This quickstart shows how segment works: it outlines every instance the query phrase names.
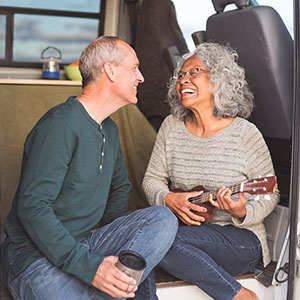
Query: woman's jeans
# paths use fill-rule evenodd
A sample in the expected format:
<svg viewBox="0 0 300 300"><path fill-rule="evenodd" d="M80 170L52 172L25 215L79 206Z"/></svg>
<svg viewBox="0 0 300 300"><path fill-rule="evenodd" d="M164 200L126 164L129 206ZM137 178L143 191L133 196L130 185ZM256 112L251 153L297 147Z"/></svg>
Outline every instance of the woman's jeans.
<svg viewBox="0 0 300 300"><path fill-rule="evenodd" d="M244 229L240 229L230 225L224 226L213 224L209 224L198 227L196 226L183 226L179 227L176 238L171 248L161 262L160 266L167 271L177 277L195 284L203 290L214 299L219 300L232 300L236 294L240 291L241 285L232 276L244 274L255 267L261 257L261 244L255 234L248 230Z"/></svg>
<svg viewBox="0 0 300 300"><path fill-rule="evenodd" d="M118 218L111 223L100 228L92 232L88 239L83 243L88 247L90 252L103 256L117 255L123 250L132 250L140 254L145 258L147 265L137 292L134 299L145 300L157 300L154 277L151 271L159 262L167 252L173 241L176 235L178 223L177 219L174 215L167 207L157 206L139 210L135 212ZM16 278L8 282L8 286L14 299L39 300L67 300L116 299L88 285L74 277L62 271L49 262L45 257L34 262L22 273Z"/></svg>

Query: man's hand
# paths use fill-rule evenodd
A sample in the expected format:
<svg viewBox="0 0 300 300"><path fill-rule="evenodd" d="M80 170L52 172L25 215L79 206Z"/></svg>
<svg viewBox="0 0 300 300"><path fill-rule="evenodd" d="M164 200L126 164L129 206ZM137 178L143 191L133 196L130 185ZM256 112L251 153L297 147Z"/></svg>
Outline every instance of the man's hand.
<svg viewBox="0 0 300 300"><path fill-rule="evenodd" d="M206 208L203 207L198 205L193 204L187 200L190 198L195 197L196 197L202 194L204 192L200 191L192 191L194 192L170 193L166 195L165 202L166 206L173 212L174 212L181 221L187 225L201 225L201 222L205 222L205 218L196 214L191 211L192 210L200 212L206 212Z"/></svg>
<svg viewBox="0 0 300 300"><path fill-rule="evenodd" d="M105 258L99 266L96 274L91 284L98 289L108 294L113 297L120 298L131 298L136 297L134 293L137 289L135 280L127 275L123 272L118 269L115 265L119 257L113 256L109 256Z"/></svg>

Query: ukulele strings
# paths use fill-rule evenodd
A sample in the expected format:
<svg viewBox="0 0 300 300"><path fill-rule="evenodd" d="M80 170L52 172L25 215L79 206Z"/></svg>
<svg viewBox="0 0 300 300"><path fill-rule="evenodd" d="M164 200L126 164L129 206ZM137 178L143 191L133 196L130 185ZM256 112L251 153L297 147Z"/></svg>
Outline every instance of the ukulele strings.
<svg viewBox="0 0 300 300"><path fill-rule="evenodd" d="M197 204L202 203L209 201L210 195L214 196L213 197L213 199L215 199L219 190L215 190L215 191L204 192L204 193L198 196L190 198L193 204ZM240 190L241 184L236 184L228 187L232 192L233 194L239 192Z"/></svg>

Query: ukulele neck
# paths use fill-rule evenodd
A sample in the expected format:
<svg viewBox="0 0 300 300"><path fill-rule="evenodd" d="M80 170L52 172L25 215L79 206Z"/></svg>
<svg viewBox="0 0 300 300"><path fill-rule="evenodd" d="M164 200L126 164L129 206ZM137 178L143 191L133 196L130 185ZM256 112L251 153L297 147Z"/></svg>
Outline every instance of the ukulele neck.
<svg viewBox="0 0 300 300"><path fill-rule="evenodd" d="M235 194L240 192L244 192L252 194L259 194L274 193L277 186L277 180L276 176L268 176L264 177L261 177L253 179L249 181L238 184L232 185L228 187L232 192L232 194ZM195 204L200 204L209 201L210 196L212 195L213 199L216 199L218 193L218 189L217 191L212 191L206 192L196 197L190 198L189 201Z"/></svg>
<svg viewBox="0 0 300 300"><path fill-rule="evenodd" d="M219 190L214 190L216 191L205 192L202 194L198 196L190 198L189 201L190 201L195 204L199 203L203 203L210 200L209 199L211 194L214 200L215 198L216 200L217 194ZM236 184L228 187L232 192L232 194L235 194L241 192L243 189L243 183L239 184Z"/></svg>

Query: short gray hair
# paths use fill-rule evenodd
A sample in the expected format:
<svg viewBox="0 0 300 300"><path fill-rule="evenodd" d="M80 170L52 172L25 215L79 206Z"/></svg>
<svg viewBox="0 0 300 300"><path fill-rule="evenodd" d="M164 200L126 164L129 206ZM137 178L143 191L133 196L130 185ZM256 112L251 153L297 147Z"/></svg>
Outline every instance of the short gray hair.
<svg viewBox="0 0 300 300"><path fill-rule="evenodd" d="M82 78L82 87L84 87L89 83L97 78L100 74L104 64L107 63L112 63L116 65L119 65L125 57L124 51L118 46L118 42L123 41L120 38L112 36L101 36L89 44L82 53L79 60L79 68Z"/></svg>
<svg viewBox="0 0 300 300"><path fill-rule="evenodd" d="M208 71L208 77L213 86L212 92L214 99L214 115L219 118L225 117L237 117L237 116L245 118L249 117L253 109L253 95L248 86L245 76L245 70L237 64L238 55L237 52L230 47L214 43L201 43L193 52L183 55L180 59L174 72L174 76L169 80L168 101L171 107L171 113L181 120L185 120L191 118L193 115L192 111L182 106L176 91L177 76L185 61L196 55L205 66Z"/></svg>

